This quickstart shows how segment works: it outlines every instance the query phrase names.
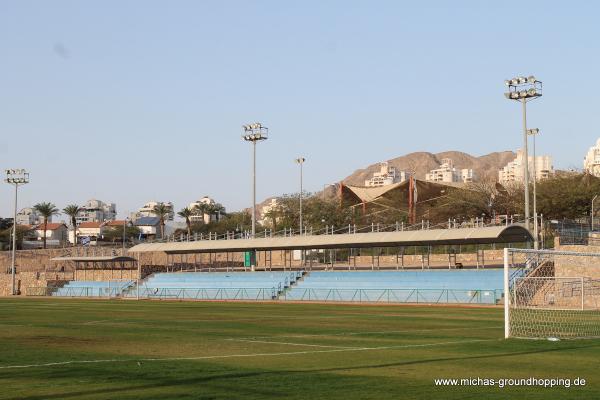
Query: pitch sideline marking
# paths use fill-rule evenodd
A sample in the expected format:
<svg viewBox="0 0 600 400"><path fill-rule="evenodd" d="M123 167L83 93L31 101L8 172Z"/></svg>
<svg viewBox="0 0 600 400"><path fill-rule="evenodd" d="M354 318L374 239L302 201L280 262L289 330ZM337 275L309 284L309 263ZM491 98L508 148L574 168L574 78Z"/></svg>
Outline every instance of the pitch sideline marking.
<svg viewBox="0 0 600 400"><path fill-rule="evenodd" d="M389 350L407 348L430 347L436 346L458 344L493 341L504 340L502 339L477 339L475 340L451 341L432 343L402 345L374 347L350 348L322 350L311 350L291 352L263 353L240 354L207 356L188 357L152 358L130 359L110 359L88 360L76 360L36 364L3 366L0 366L0 370L9 369L20 369L40 367L69 365L76 364L112 363L133 362L171 361L188 361L201 360L256 357L298 355L343 352L381 350Z"/></svg>
<svg viewBox="0 0 600 400"><path fill-rule="evenodd" d="M501 329L501 326L495 326L491 327L469 327L467 328L463 327L441 328L420 329L410 330L399 330L377 331L355 332L342 332L326 334L311 334L289 335L261 336L234 338L223 339L226 340L235 341L245 339L251 340L260 339L294 338L322 337L337 336L347 336L360 335L377 334L400 333L408 333L421 332L438 331L471 330L494 329Z"/></svg>
<svg viewBox="0 0 600 400"><path fill-rule="evenodd" d="M231 341L254 343L277 344L285 345L298 346L316 347L325 348L352 349L358 349L362 347L341 346L329 345L305 344L301 343L281 342L277 341L255 340L243 339L225 339Z"/></svg>

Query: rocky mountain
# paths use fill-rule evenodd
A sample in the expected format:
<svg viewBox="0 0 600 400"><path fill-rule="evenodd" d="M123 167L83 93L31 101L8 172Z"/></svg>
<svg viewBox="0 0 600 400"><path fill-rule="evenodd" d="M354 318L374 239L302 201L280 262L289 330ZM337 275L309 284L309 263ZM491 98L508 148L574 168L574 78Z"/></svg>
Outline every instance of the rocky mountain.
<svg viewBox="0 0 600 400"><path fill-rule="evenodd" d="M437 168L441 164L441 160L447 158L452 159L454 166L458 169L469 168L473 169L477 180L489 179L498 180L498 170L514 159L517 155L511 151L496 152L481 156L473 156L463 152L455 151L447 151L435 154L427 152L416 152L392 159L388 161L389 165L401 171L414 171L417 179L425 179L425 174L431 170ZM350 185L364 186L365 180L370 179L373 175L373 173L379 171L379 162L362 169L357 170L349 176L343 179L343 182Z"/></svg>

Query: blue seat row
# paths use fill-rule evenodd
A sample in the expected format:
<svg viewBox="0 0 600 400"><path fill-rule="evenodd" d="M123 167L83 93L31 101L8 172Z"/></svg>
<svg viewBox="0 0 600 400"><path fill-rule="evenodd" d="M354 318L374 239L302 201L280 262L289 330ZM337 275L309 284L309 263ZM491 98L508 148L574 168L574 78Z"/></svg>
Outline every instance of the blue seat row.
<svg viewBox="0 0 600 400"><path fill-rule="evenodd" d="M396 271L352 271L312 272L302 281L285 292L285 300L349 301L365 302L415 302L438 303L477 303L494 304L502 297L503 279L503 269L483 269L481 270L442 270Z"/></svg>
<svg viewBox="0 0 600 400"><path fill-rule="evenodd" d="M276 298L280 292L294 283L303 274L299 272L217 272L213 273L199 272L187 272L183 273L157 273L147 278L141 285L139 289L139 296L143 298L209 299L218 300L224 299L237 300L267 300ZM138 289L134 287L125 293L126 297L138 296Z"/></svg>
<svg viewBox="0 0 600 400"><path fill-rule="evenodd" d="M51 292L52 296L63 297L115 297L120 296L123 292L125 290L133 285L134 281L70 281L63 286Z"/></svg>

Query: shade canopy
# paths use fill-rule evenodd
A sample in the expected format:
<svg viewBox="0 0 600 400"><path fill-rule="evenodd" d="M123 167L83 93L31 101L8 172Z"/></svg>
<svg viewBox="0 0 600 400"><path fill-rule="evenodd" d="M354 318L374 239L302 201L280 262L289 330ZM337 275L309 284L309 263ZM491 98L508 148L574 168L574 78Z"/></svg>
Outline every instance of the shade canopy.
<svg viewBox="0 0 600 400"><path fill-rule="evenodd" d="M155 252L165 252L169 254L202 253L230 252L282 250L383 247L484 244L499 243L519 243L533 240L532 235L520 224L513 225L475 228L441 229L345 234L323 235L315 235L246 239L214 240L206 240L179 242L153 243L146 243L137 245L129 249L130 253Z"/></svg>

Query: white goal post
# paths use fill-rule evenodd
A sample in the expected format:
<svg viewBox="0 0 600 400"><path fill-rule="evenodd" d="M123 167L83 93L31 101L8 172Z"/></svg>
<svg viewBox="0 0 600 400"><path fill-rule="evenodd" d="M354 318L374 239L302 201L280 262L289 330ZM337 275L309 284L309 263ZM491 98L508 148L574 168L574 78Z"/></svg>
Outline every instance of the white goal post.
<svg viewBox="0 0 600 400"><path fill-rule="evenodd" d="M516 249L504 248L504 316L505 338L560 339L600 338L600 253L590 253L567 251Z"/></svg>

